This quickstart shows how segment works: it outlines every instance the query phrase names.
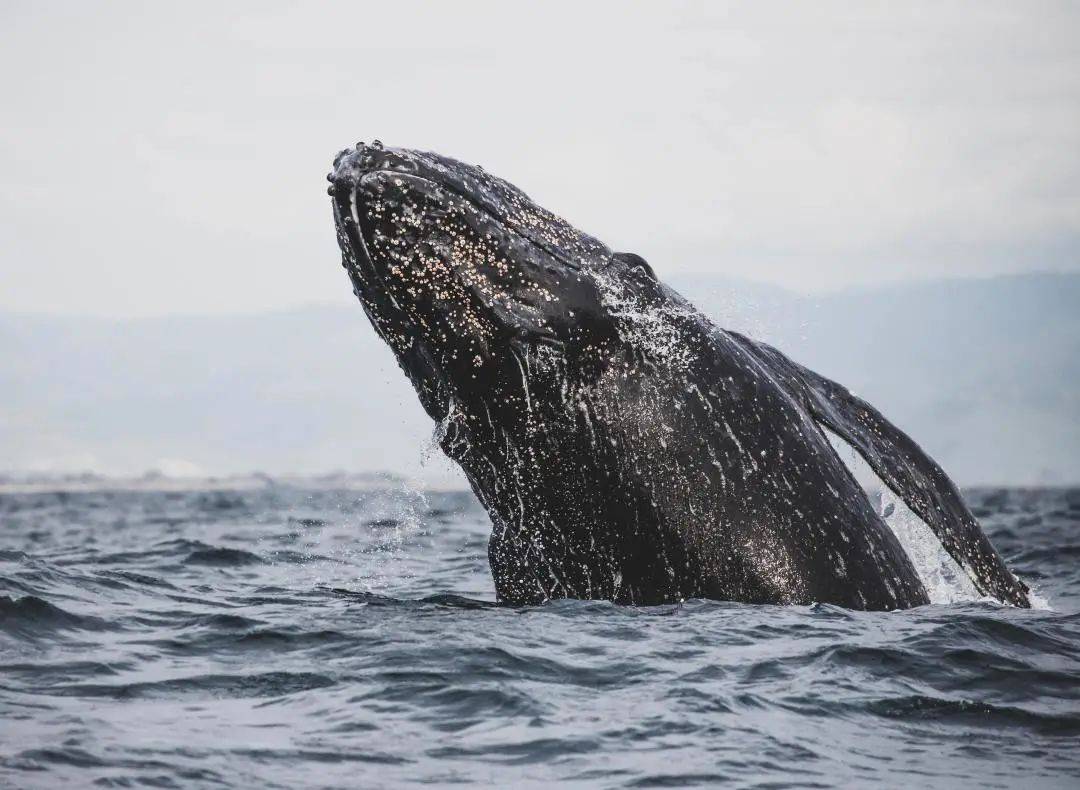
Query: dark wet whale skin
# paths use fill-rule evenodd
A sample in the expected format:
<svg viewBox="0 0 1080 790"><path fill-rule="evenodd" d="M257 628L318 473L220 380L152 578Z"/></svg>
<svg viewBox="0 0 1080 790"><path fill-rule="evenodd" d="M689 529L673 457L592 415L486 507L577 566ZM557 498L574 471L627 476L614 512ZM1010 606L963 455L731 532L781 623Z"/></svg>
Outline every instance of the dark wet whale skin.
<svg viewBox="0 0 1080 790"><path fill-rule="evenodd" d="M391 348L438 427L442 449L460 464L494 524L488 554L499 599L530 604L560 597L608 599L622 603L657 604L697 597L767 603L827 602L858 609L894 609L926 604L928 595L905 552L818 427L824 424L857 449L890 487L927 522L984 594L1029 607L1027 588L1009 572L942 469L868 404L767 346L715 326L657 278L639 256L615 252L538 206L513 186L479 169L439 155L372 144L340 152L328 177L344 266L374 327Z"/></svg>

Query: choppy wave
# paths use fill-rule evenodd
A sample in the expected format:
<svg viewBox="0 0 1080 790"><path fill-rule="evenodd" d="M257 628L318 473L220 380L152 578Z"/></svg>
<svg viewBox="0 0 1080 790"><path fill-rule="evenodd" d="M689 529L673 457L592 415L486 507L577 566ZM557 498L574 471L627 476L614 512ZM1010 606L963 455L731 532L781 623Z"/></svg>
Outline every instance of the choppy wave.
<svg viewBox="0 0 1080 790"><path fill-rule="evenodd" d="M970 502L1011 564L1053 604L1050 610L1025 611L956 596L948 602L905 612L861 614L831 606L785 607L698 601L667 607L633 608L592 601L561 601L526 609L495 604L486 559L487 519L469 494L267 486L245 490L29 492L0 495L0 786L119 785L275 787L570 783L575 786L852 786L1067 787L1080 771L1075 745L1080 737L1080 490L981 490L969 492Z"/></svg>

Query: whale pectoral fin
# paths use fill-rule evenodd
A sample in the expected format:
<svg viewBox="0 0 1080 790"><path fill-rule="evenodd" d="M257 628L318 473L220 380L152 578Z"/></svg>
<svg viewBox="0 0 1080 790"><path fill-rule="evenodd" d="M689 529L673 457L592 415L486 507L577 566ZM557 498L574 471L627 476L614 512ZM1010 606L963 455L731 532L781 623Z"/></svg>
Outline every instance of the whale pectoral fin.
<svg viewBox="0 0 1080 790"><path fill-rule="evenodd" d="M1031 607L1027 587L1010 572L963 501L955 485L936 462L931 458L906 434L888 421L875 408L840 385L792 361L774 348L729 332L770 371L779 384L804 405L818 422L836 434L857 450L874 471L906 505L929 525L948 552L968 574L980 592L1020 607Z"/></svg>

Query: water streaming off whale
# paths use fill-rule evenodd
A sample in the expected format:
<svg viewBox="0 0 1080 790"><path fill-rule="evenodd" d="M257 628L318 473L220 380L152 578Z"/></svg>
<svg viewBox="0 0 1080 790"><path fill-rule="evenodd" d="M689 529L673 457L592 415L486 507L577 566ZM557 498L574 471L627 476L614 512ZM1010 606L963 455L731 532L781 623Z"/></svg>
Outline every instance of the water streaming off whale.
<svg viewBox="0 0 1080 790"><path fill-rule="evenodd" d="M827 435L845 463L867 491L867 495L901 543L910 558L926 588L933 604L945 604L976 601L984 598L973 585L968 574L948 553L930 527L890 490L850 445L825 428Z"/></svg>

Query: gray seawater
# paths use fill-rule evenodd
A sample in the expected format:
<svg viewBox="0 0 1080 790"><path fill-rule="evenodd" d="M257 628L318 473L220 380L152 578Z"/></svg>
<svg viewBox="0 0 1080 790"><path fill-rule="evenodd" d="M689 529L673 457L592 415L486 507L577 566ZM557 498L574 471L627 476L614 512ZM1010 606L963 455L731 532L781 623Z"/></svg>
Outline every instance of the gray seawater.
<svg viewBox="0 0 1080 790"><path fill-rule="evenodd" d="M1024 611L976 601L893 613L859 613L828 606L757 606L694 600L678 606L633 609L600 602L563 601L532 608L496 607L485 554L489 523L471 494L328 490L269 485L244 491L29 493L0 495L0 785L14 787L390 787L422 782L434 785L632 787L719 785L754 787L1077 787L1080 765L1080 490L974 490L966 493L996 545L1052 608Z"/></svg>

